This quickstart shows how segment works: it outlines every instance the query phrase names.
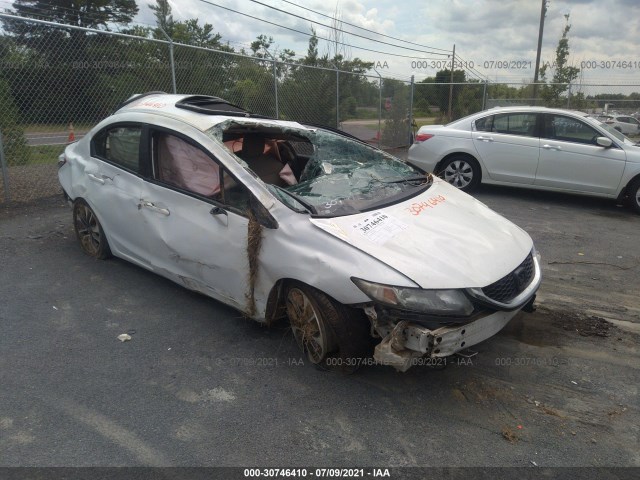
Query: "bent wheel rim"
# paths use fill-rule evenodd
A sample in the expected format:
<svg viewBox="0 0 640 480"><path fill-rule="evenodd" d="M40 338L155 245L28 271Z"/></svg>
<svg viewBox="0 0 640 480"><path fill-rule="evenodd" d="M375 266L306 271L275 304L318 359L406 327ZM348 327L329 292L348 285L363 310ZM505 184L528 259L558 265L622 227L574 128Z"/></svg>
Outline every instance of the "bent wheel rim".
<svg viewBox="0 0 640 480"><path fill-rule="evenodd" d="M77 207L76 224L76 228L82 248L91 255L97 255L100 249L101 243L100 227L97 218L91 209L85 205L81 205Z"/></svg>
<svg viewBox="0 0 640 480"><path fill-rule="evenodd" d="M469 185L473 178L473 168L469 163L463 160L456 160L447 165L443 173L444 178L447 182L459 188L463 188Z"/></svg>
<svg viewBox="0 0 640 480"><path fill-rule="evenodd" d="M287 297L287 314L290 320L292 330L295 338L298 344L306 353L310 361L316 364L320 363L326 356L328 352L328 338L323 323L320 319L318 313L306 294L301 290L297 288L293 288L289 290Z"/></svg>

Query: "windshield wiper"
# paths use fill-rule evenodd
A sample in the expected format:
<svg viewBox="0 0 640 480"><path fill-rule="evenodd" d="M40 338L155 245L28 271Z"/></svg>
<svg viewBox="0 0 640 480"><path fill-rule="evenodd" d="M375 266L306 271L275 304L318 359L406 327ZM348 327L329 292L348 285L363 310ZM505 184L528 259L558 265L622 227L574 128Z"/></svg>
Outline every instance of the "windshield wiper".
<svg viewBox="0 0 640 480"><path fill-rule="evenodd" d="M422 175L421 176L407 177L395 180L385 181L381 181L381 182L386 184L403 183L407 183L419 181L422 183L429 181L430 181L430 176Z"/></svg>
<svg viewBox="0 0 640 480"><path fill-rule="evenodd" d="M292 193L281 187L273 184L269 186L271 186L277 189L278 191L283 192L295 200L303 206L308 212L313 214L317 214L316 208L311 204L297 195Z"/></svg>

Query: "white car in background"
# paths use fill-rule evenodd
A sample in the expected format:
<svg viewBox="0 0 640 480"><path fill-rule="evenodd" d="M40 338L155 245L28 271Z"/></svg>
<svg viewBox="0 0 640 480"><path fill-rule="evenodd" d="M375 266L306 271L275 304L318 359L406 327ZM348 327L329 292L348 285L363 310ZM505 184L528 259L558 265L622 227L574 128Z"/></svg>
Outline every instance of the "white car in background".
<svg viewBox="0 0 640 480"><path fill-rule="evenodd" d="M350 136L324 128L255 116L216 97L151 93L133 97L79 141L68 146L59 161L59 180L73 208L73 223L81 248L90 256L103 259L112 254L232 306L250 318L267 324L287 316L295 338L312 363L351 370L367 362L375 342L374 360L404 370L424 358L444 358L493 336L521 310L531 310L541 279L538 255L528 234L476 200L444 182Z"/></svg>
<svg viewBox="0 0 640 480"><path fill-rule="evenodd" d="M603 123L626 135L630 135L635 136L640 134L640 121L630 115L610 114L601 114L599 115L590 115L590 116Z"/></svg>
<svg viewBox="0 0 640 480"><path fill-rule="evenodd" d="M636 212L640 214L640 146L616 130L580 112L540 107L498 107L462 118L447 125L421 126L408 153L409 162L427 171L434 172L459 189L469 191L480 183L515 186L536 189L585 194L626 201Z"/></svg>

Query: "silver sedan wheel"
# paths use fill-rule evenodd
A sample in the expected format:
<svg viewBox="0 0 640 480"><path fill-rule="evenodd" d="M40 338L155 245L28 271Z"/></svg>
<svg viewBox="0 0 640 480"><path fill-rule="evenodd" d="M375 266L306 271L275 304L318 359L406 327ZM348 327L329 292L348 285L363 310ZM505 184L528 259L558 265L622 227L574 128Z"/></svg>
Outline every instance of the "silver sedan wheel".
<svg viewBox="0 0 640 480"><path fill-rule="evenodd" d="M287 294L286 303L287 314L290 320L294 336L298 344L306 353L309 359L313 363L318 364L324 360L330 348L330 339L325 324L316 308L305 292L298 288L294 287L289 289Z"/></svg>
<svg viewBox="0 0 640 480"><path fill-rule="evenodd" d="M473 168L466 160L456 160L448 164L443 173L444 179L449 183L458 188L464 188L468 186L473 179Z"/></svg>
<svg viewBox="0 0 640 480"><path fill-rule="evenodd" d="M76 228L77 232L82 248L89 254L93 256L97 256L100 250L102 239L99 225L96 217L92 210L86 205L77 205Z"/></svg>
<svg viewBox="0 0 640 480"><path fill-rule="evenodd" d="M636 203L637 206L640 207L640 189L639 187L636 191L635 199Z"/></svg>

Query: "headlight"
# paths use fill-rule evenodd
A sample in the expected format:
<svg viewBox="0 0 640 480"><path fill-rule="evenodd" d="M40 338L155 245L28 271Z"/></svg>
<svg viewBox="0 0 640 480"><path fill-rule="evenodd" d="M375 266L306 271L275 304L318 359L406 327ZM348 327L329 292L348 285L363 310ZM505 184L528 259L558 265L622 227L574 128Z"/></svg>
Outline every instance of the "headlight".
<svg viewBox="0 0 640 480"><path fill-rule="evenodd" d="M373 300L386 305L398 308L437 315L462 316L470 316L474 309L470 301L462 291L453 289L431 290L416 288L397 287L375 283L353 277L351 279L360 290Z"/></svg>

